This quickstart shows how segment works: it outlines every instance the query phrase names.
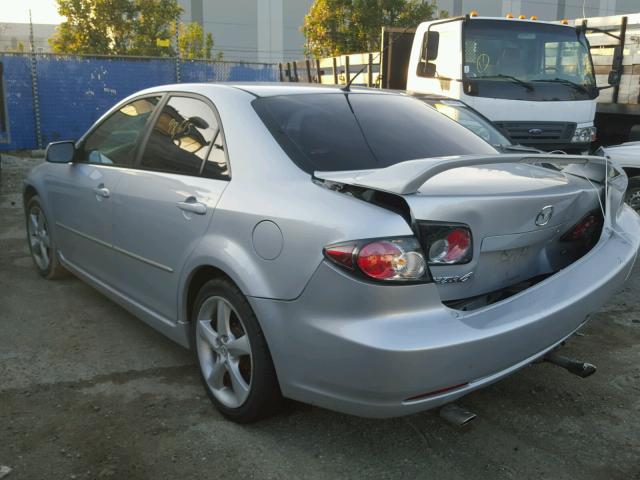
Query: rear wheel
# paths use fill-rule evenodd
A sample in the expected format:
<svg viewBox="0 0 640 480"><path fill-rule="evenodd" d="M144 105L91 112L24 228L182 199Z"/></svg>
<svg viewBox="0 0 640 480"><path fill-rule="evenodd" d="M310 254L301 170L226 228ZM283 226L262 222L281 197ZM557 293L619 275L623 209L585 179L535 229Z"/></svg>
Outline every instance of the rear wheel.
<svg viewBox="0 0 640 480"><path fill-rule="evenodd" d="M51 235L50 225L43 210L39 197L36 195L29 199L26 210L26 222L28 243L33 261L38 271L44 278L51 279L62 277L66 272L59 261L56 247Z"/></svg>
<svg viewBox="0 0 640 480"><path fill-rule="evenodd" d="M628 186L625 195L625 202L635 210L636 212L640 213L640 177L634 177L629 179Z"/></svg>
<svg viewBox="0 0 640 480"><path fill-rule="evenodd" d="M233 283L225 279L216 279L205 283L198 293L192 317L193 328L192 333L202 381L210 399L224 416L239 423L249 423L260 419L274 412L281 403L281 396L275 371L265 339L254 313L246 299Z"/></svg>

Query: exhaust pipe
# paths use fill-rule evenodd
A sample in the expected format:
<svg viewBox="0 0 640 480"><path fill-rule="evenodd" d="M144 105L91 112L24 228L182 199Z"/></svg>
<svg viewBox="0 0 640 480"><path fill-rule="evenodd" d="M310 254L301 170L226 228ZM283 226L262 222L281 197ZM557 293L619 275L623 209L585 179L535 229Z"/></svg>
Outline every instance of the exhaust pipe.
<svg viewBox="0 0 640 480"><path fill-rule="evenodd" d="M597 367L591 363L583 362L562 356L552 352L550 352L544 357L544 361L548 362L563 368L573 374L582 378L589 377L597 371Z"/></svg>
<svg viewBox="0 0 640 480"><path fill-rule="evenodd" d="M467 425L471 422L476 418L476 414L469 411L455 404L451 403L440 408L439 412L439 416L451 424L457 427L463 427Z"/></svg>

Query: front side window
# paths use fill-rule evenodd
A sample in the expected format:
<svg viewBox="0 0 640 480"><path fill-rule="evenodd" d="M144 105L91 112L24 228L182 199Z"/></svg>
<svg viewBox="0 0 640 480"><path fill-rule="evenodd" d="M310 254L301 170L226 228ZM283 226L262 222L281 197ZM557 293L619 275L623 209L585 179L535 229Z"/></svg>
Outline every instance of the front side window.
<svg viewBox="0 0 640 480"><path fill-rule="evenodd" d="M88 135L83 144L80 161L90 163L129 167L133 166L135 160L136 148L148 120L161 97L147 97L138 99L126 104L110 116Z"/></svg>
<svg viewBox="0 0 640 480"><path fill-rule="evenodd" d="M587 39L582 31L565 26L538 23L480 19L467 22L464 28L464 48L463 71L465 80L473 85L479 96L532 100L577 100L593 98L597 95L595 79Z"/></svg>
<svg viewBox="0 0 640 480"><path fill-rule="evenodd" d="M201 100L189 97L174 96L170 98L162 110L153 128L142 156L141 167L150 170L190 175L199 175L205 161L209 158L212 147L216 140L224 153L219 124L211 107Z"/></svg>
<svg viewBox="0 0 640 480"><path fill-rule="evenodd" d="M258 98L253 101L254 108L271 133L291 159L308 174L317 171L337 171L382 168L407 160L441 156L472 154L497 154L496 150L480 138L462 126L435 111L419 100L402 95L363 93L322 93L318 94L300 94Z"/></svg>

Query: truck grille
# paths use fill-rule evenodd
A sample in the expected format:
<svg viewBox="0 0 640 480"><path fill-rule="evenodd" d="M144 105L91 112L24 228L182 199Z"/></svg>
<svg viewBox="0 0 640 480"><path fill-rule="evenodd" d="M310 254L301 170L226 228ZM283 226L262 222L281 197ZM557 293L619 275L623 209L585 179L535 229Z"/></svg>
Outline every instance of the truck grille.
<svg viewBox="0 0 640 480"><path fill-rule="evenodd" d="M570 122L494 122L497 126L505 131L514 142L528 145L544 144L560 142L569 142L576 128L576 123Z"/></svg>

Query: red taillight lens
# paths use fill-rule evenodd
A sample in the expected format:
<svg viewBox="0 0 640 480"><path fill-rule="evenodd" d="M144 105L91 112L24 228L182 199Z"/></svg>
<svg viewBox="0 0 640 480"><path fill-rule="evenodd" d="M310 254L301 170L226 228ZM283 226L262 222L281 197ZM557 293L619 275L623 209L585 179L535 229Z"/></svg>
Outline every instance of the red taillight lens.
<svg viewBox="0 0 640 480"><path fill-rule="evenodd" d="M561 241L572 241L589 240L594 238L598 232L600 232L602 225L602 214L599 211L590 213L561 237Z"/></svg>
<svg viewBox="0 0 640 480"><path fill-rule="evenodd" d="M472 259L473 251L473 247L472 236L469 228L465 226L437 224L421 223L420 227L424 245L428 252L428 264L435 265L462 264L467 263Z"/></svg>
<svg viewBox="0 0 640 480"><path fill-rule="evenodd" d="M360 249L357 258L357 263L362 272L373 278L380 279L386 279L395 276L398 268L407 262L403 257L403 252L397 246L390 242L386 241L380 241L367 244Z"/></svg>
<svg viewBox="0 0 640 480"><path fill-rule="evenodd" d="M354 255L353 255L356 245L355 243L346 243L342 244L338 244L325 247L324 252L326 256L336 263L352 270L354 269Z"/></svg>
<svg viewBox="0 0 640 480"><path fill-rule="evenodd" d="M324 250L325 256L336 264L375 280L394 281L416 281L429 279L426 266L426 261L419 243L414 237L402 237L398 238L367 240L341 243L327 246Z"/></svg>

